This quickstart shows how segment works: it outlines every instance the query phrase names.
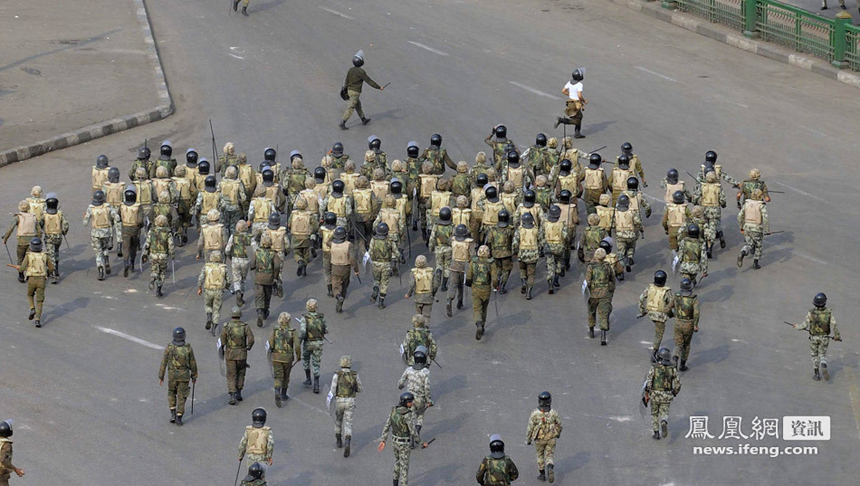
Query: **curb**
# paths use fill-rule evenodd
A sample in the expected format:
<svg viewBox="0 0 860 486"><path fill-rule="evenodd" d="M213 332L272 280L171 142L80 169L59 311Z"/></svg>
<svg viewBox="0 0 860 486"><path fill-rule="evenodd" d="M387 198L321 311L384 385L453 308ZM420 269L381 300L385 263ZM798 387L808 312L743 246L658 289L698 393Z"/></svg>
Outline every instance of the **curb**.
<svg viewBox="0 0 860 486"><path fill-rule="evenodd" d="M827 62L816 58L805 57L775 44L747 38L741 34L734 33L730 28L701 19L693 16L662 8L660 3L654 1L654 7L641 0L610 0L611 2L640 12L658 20L664 21L737 48L780 62L794 66L860 89L860 74L846 69L838 69Z"/></svg>
<svg viewBox="0 0 860 486"><path fill-rule="evenodd" d="M75 131L62 134L40 142L18 147L0 152L0 167L41 155L48 152L69 147L122 131L166 118L173 113L175 109L152 32L151 26L144 0L132 0L136 8L136 15L141 27L148 59L151 63L158 93L159 106L127 116L116 118L81 128Z"/></svg>

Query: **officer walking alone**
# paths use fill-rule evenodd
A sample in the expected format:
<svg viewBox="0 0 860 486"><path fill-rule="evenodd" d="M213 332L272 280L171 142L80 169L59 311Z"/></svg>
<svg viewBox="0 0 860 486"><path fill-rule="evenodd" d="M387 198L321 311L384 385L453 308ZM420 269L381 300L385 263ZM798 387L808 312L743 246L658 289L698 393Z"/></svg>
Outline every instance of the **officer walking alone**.
<svg viewBox="0 0 860 486"><path fill-rule="evenodd" d="M383 90L377 83L370 78L362 67L364 64L364 54L363 50L359 50L352 59L353 67L348 70L341 93L341 95L348 104L339 126L343 130L348 130L346 123L352 115L355 110L364 125L368 124L371 120L364 115L359 97L361 96L363 82L376 89Z"/></svg>

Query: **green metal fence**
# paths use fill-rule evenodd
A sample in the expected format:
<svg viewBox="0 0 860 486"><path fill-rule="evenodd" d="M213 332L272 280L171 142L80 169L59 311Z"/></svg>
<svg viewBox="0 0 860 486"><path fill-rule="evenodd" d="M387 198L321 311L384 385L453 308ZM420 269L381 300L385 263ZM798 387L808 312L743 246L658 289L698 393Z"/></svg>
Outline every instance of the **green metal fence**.
<svg viewBox="0 0 860 486"><path fill-rule="evenodd" d="M756 26L763 40L769 41L790 47L798 52L809 53L832 62L834 49L831 41L834 30L834 21L819 16L791 6L768 0L758 0Z"/></svg>
<svg viewBox="0 0 860 486"><path fill-rule="evenodd" d="M853 70L860 71L860 27L856 26L846 26L846 39L847 43L845 57L849 68Z"/></svg>
<svg viewBox="0 0 860 486"><path fill-rule="evenodd" d="M735 29L742 30L744 26L744 5L747 0L676 0L679 10L691 13L698 16L706 18L711 22L726 25Z"/></svg>

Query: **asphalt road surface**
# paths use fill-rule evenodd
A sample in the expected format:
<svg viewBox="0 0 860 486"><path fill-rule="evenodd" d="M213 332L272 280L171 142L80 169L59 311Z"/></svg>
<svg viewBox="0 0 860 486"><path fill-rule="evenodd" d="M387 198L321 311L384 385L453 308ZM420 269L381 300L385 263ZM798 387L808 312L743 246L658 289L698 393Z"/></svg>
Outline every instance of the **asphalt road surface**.
<svg viewBox="0 0 860 486"><path fill-rule="evenodd" d="M207 119L213 119L219 146L231 139L257 166L265 146L279 145L282 158L296 147L312 169L331 143L343 140L348 154L360 161L369 134L379 134L390 157L403 158L409 139L426 146L432 133L440 132L453 159L472 161L494 123L507 123L510 137L525 148L540 130L561 137L550 125L563 108L560 91L574 67L587 67L583 150L609 144L603 153L613 157L621 143L629 140L644 162L651 198L660 198L659 181L670 167L695 172L706 150L716 150L726 171L741 179L755 165L775 193L769 208L772 229L786 232L767 238L761 271L734 265L741 243L733 201L723 215L729 248L716 251L709 275L696 290L702 301L702 318L680 394L671 408L670 439L655 442L637 407L654 327L646 319L635 320L637 298L657 269L669 267L667 244L659 225L663 205L657 201L637 253L636 270L616 291L609 347L588 339L578 271L566 277L560 295L547 295L541 266L534 300L528 302L514 290L491 304L486 336L476 343L469 307L445 319L443 301L434 310L432 324L443 369L432 368L434 407L427 412L423 435L434 444L411 455L411 485L470 484L492 433L501 433L522 474L518 484L536 484L534 449L525 445L526 421L540 391L549 389L565 426L554 460L559 484L628 485L853 484L858 474L860 392L857 385L856 291L858 223L855 119L859 103L855 88L730 47L606 2L506 1L251 2L249 19L229 12L227 2L149 0L148 5L178 113L167 120L1 169L0 206L11 212L34 183L57 193L73 226L60 263L64 281L48 288L43 330L28 323L25 291L10 269L0 283L2 350L0 410L16 420L16 464L28 472L13 484L52 485L177 484L228 484L235 474L238 442L255 406L266 406L277 443L269 485L389 484L393 459L390 450L377 454L375 441L399 393L395 386L403 367L397 352L414 310L395 278L384 312L368 304L370 274L351 292L339 317L325 291L318 260L298 283L292 258L285 267L287 293L272 309L299 314L307 297L319 298L332 332L323 354L323 383L327 384L341 354L350 354L364 384L355 415L352 458L344 459L336 448L324 397L301 387L302 370L295 370L286 408L275 409L262 343L272 328L253 329L260 343L251 352L244 403L228 407L225 380L219 375L214 340L204 329L203 304L193 291L200 267L190 246L178 251L175 286L168 282L162 300L147 292L148 273L97 281L88 234L80 220L89 198L89 168L102 152L125 172L142 140L171 139L178 148L194 146L207 155L211 144ZM164 388L156 383L161 350L175 325L185 326L201 367L194 414L181 429L169 424ZM830 346L831 383L812 382L807 337L780 322L802 320L815 292L827 292L845 341ZM343 105L336 94L355 50L365 50L369 75L391 86L382 93L366 88L361 101L373 122L365 128L352 119L348 133L336 128ZM733 446L745 443L770 447L818 446L818 455L768 457L764 455L694 456L693 446ZM831 416L829 441L784 441L782 416ZM751 435L754 419L779 418L779 438L720 439L724 416L741 416L743 435ZM709 416L711 439L685 438L693 416ZM223 317L234 301L226 298Z"/></svg>

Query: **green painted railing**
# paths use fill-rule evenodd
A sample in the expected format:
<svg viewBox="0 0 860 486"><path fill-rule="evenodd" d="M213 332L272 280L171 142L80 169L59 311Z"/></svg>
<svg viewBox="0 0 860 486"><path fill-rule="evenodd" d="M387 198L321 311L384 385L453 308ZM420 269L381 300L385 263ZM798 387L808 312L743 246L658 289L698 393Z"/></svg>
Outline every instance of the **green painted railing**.
<svg viewBox="0 0 860 486"><path fill-rule="evenodd" d="M677 0L678 9L707 19L711 22L726 25L739 30L742 30L744 26L744 5L747 0Z"/></svg>
<svg viewBox="0 0 860 486"><path fill-rule="evenodd" d="M834 29L834 21L805 11L796 7L767 0L758 0L756 26L762 39L793 48L797 52L809 53L832 62L834 49L832 41Z"/></svg>
<svg viewBox="0 0 860 486"><path fill-rule="evenodd" d="M860 71L860 27L851 25L846 27L846 44L845 59L848 63L848 67L853 70Z"/></svg>

